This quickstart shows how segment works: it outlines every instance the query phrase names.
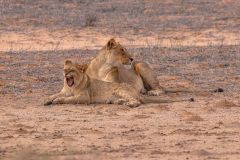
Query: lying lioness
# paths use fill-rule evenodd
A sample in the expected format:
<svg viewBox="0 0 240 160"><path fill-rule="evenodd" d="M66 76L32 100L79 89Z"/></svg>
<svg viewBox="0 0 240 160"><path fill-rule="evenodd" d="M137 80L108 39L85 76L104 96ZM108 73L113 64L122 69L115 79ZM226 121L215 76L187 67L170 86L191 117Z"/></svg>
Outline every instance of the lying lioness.
<svg viewBox="0 0 240 160"><path fill-rule="evenodd" d="M86 73L92 78L108 82L125 83L130 85L134 88L141 93L146 93L149 95L153 95L157 96L163 93L189 92L189 90L183 89L166 89L160 86L156 75L147 63L143 62L133 62L130 69L125 68L124 64L129 64L134 60L129 54L126 48L124 48L121 44L117 43L114 39L110 39L104 47L99 51L94 59L90 63L87 68Z"/></svg>
<svg viewBox="0 0 240 160"><path fill-rule="evenodd" d="M192 99L184 100L174 100L162 99L155 97L148 97L140 95L138 91L136 90L130 85L123 83L116 83L106 82L90 78L85 72L87 65L82 65L76 64L69 60L66 60L64 66L64 74L65 78L64 82L64 86L60 93L50 96L44 103L45 105L56 104L94 104L99 103L106 104L104 103L121 104L126 105L131 107L135 107L143 103L165 103L183 101L189 101Z"/></svg>

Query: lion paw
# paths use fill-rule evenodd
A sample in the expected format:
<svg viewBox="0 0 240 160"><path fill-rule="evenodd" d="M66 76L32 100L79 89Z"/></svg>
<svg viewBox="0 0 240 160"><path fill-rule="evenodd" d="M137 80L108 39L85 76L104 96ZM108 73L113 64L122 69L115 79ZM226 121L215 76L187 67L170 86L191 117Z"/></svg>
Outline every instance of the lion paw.
<svg viewBox="0 0 240 160"><path fill-rule="evenodd" d="M52 104L53 100L53 99L48 98L46 99L45 99L43 103L45 106L50 105Z"/></svg>
<svg viewBox="0 0 240 160"><path fill-rule="evenodd" d="M141 104L140 101L130 101L126 103L123 104L126 105L132 108L137 107Z"/></svg>
<svg viewBox="0 0 240 160"><path fill-rule="evenodd" d="M147 92L147 95L152 96L159 96L165 93L164 92L163 90L151 90Z"/></svg>
<svg viewBox="0 0 240 160"><path fill-rule="evenodd" d="M53 104L63 104L64 102L64 98L57 98L53 100L52 103Z"/></svg>
<svg viewBox="0 0 240 160"><path fill-rule="evenodd" d="M118 98L114 97L116 98L111 98L106 101L107 104L114 104L121 105L126 101L124 99Z"/></svg>

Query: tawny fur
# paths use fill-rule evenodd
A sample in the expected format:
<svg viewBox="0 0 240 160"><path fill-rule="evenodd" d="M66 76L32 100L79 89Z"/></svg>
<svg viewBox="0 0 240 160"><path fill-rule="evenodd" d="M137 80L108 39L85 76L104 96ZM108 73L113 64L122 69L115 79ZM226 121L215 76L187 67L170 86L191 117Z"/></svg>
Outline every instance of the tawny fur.
<svg viewBox="0 0 240 160"><path fill-rule="evenodd" d="M97 55L90 63L87 68L86 73L92 78L108 82L126 83L130 85L136 89L140 93L147 93L154 96L159 95L163 93L182 92L188 91L186 90L179 89L171 90L165 89L159 85L157 78L154 72L149 65L144 62L136 62L132 63L131 68L127 69L123 64L129 64L133 59L125 48L114 40L115 39L110 39L104 47L99 51Z"/></svg>
<svg viewBox="0 0 240 160"><path fill-rule="evenodd" d="M130 85L125 83L118 83L106 82L99 80L94 79L89 77L85 72L86 72L87 65L81 65L73 63L69 60L67 60L64 65L64 71L65 77L64 82L64 86L60 93L53 95L46 99L44 103L45 105L56 104L96 104L100 103L104 104L108 103L117 104L121 104L126 105L131 107L135 107L143 103L166 103L182 101L189 101L190 99L185 100L183 99L178 100L176 99L162 99L155 97L147 97L140 95L138 91ZM68 77L74 80L71 84L73 86L69 86L69 84L67 81Z"/></svg>

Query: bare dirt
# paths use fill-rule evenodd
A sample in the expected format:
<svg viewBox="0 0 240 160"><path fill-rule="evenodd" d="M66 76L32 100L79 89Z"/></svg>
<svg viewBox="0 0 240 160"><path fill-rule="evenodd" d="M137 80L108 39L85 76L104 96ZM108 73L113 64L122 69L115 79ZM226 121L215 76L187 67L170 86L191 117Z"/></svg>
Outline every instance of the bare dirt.
<svg viewBox="0 0 240 160"><path fill-rule="evenodd" d="M96 1L86 2L78 0L66 1L62 0L44 1L24 1L16 0L0 1L0 119L0 159L15 159L19 160L38 159L152 159L240 159L240 56L239 33L240 21L239 2L234 0L208 1L176 1L172 0L164 1ZM156 72L161 85L168 88L187 88L202 91L198 93L185 93L163 95L162 97L194 97L196 102L180 102L169 104L148 104L135 108L113 105L57 105L50 107L42 106L43 99L61 89L63 81L62 70L64 60L70 58L81 63L89 62L95 55L98 50L110 37L114 37L132 53L136 60L143 60L151 65ZM222 88L224 92L213 92L218 88Z"/></svg>

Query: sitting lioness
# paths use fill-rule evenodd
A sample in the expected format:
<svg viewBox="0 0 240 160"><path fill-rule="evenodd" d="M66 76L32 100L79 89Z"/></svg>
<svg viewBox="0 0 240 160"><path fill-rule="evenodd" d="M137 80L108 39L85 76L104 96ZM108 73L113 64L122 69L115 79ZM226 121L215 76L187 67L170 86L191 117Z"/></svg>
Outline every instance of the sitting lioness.
<svg viewBox="0 0 240 160"><path fill-rule="evenodd" d="M99 103L106 104L104 103L121 104L126 105L131 107L135 107L143 103L165 103L183 101L188 101L191 99L185 100L172 100L162 99L155 97L146 97L142 95L130 85L123 83L116 83L106 82L99 80L94 79L89 77L85 72L87 67L82 65L76 64L69 60L66 60L64 66L64 75L65 77L64 82L64 86L60 93L50 96L44 103L45 105L56 104L94 104Z"/></svg>
<svg viewBox="0 0 240 160"><path fill-rule="evenodd" d="M104 47L99 51L94 59L90 63L87 68L86 73L92 78L108 82L126 83L132 86L136 90L140 93L146 93L149 95L159 95L163 93L188 92L187 90L181 89L165 89L159 85L157 78L153 70L149 66L149 65L143 62L133 62L130 69L125 68L124 64L129 64L134 60L129 54L127 50L113 39L110 39Z"/></svg>

